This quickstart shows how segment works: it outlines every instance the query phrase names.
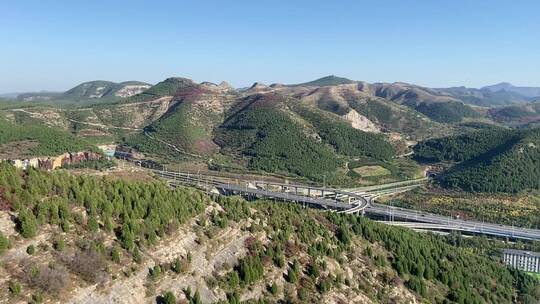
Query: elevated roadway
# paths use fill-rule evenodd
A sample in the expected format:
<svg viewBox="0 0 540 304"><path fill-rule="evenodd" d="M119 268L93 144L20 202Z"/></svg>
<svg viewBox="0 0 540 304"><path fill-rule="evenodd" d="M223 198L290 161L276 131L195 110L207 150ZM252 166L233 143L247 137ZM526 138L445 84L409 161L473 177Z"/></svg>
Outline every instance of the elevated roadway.
<svg viewBox="0 0 540 304"><path fill-rule="evenodd" d="M276 183L261 181L241 181L241 182L214 177L206 177L201 175L166 171L162 170L153 170L155 174L165 179L172 185L187 185L199 187L209 192L218 193L226 195L237 194L253 197L264 198L293 202L334 211L352 214L356 213L378 218L387 219L384 223L399 226L434 231L457 231L474 234L480 234L513 239L540 241L540 230L523 228L473 221L463 220L445 216L379 204L373 201L378 197L408 191L420 185L426 179L394 183L380 186L357 189L348 189L344 190L295 184Z"/></svg>

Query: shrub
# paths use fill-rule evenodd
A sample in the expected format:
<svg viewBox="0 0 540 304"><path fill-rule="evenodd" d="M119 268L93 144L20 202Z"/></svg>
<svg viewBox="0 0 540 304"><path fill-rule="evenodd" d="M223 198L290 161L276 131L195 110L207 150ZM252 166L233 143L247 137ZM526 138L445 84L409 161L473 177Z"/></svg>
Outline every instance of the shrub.
<svg viewBox="0 0 540 304"><path fill-rule="evenodd" d="M9 290L11 294L15 296L19 295L22 289L21 284L15 281L10 281L9 284Z"/></svg>
<svg viewBox="0 0 540 304"><path fill-rule="evenodd" d="M176 304L176 298L174 294L170 291L168 291L163 295L161 303L166 304Z"/></svg>
<svg viewBox="0 0 540 304"><path fill-rule="evenodd" d="M69 268L80 276L84 280L91 283L96 283L104 279L105 275L104 269L106 264L102 256L93 249L84 249L74 255L69 264Z"/></svg>
<svg viewBox="0 0 540 304"><path fill-rule="evenodd" d="M8 238L5 237L1 231L0 233L0 254L7 250L9 247L9 242Z"/></svg>

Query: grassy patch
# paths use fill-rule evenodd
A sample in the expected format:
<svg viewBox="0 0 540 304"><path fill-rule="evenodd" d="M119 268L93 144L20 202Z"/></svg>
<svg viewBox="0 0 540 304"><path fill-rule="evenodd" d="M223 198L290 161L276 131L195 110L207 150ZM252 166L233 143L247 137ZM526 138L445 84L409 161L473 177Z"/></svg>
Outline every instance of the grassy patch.
<svg viewBox="0 0 540 304"><path fill-rule="evenodd" d="M390 170L378 165L374 165L376 166L365 166L354 168L353 170L361 176L364 177L376 176L389 175L391 174Z"/></svg>
<svg viewBox="0 0 540 304"><path fill-rule="evenodd" d="M540 281L540 273L527 272L527 274L528 274L536 278Z"/></svg>

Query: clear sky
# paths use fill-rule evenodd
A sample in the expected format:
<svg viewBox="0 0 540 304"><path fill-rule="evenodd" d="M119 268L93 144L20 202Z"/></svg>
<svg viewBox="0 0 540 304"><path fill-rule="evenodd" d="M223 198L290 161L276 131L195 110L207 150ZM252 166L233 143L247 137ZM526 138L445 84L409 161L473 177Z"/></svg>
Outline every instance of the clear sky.
<svg viewBox="0 0 540 304"><path fill-rule="evenodd" d="M372 82L388 82L401 81L436 87L464 85L474 87L506 81L519 85L540 86L540 1L459 0L345 1L239 1L125 1L103 0L9 1L0 1L0 93L36 90L64 90L84 81L101 79L114 81L137 80L155 83L171 76L183 76L199 81L219 82L225 80L236 86L246 86L255 81L267 83L298 83L331 74Z"/></svg>

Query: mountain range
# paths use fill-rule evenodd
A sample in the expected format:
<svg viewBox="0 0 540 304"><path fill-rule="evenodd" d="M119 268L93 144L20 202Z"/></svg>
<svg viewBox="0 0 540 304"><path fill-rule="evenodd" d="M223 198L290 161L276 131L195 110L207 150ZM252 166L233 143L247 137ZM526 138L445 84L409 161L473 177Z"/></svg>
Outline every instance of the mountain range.
<svg viewBox="0 0 540 304"><path fill-rule="evenodd" d="M494 85L490 86L486 86L481 89L486 90L488 90L492 92L498 92L503 91L515 93L523 96L532 98L540 96L540 87L525 87L515 86L509 83L504 82Z"/></svg>
<svg viewBox="0 0 540 304"><path fill-rule="evenodd" d="M137 82L115 83L99 81L84 83L61 94L79 100L117 98L104 103L78 103L77 107L33 107L27 110L10 111L3 113L6 119L16 123L40 123L90 138L101 137L125 144L152 158L163 159L202 159L219 168L270 172L280 174L300 176L313 180L327 179L337 181L354 176L351 164L374 164L386 167L393 177L414 177L415 167L392 160L400 154L406 154L414 143L437 138L456 136L490 126L535 126L540 120L540 102L526 102L524 97L511 105L485 108L469 104L463 100L486 100L495 94L513 96L519 94L502 90L455 88L433 89L405 83L368 83L335 76L328 76L312 81L294 85L254 83L250 88L236 89L224 82L217 84L207 82L197 83L187 78L171 77L153 86ZM399 166L409 168L403 171Z"/></svg>

